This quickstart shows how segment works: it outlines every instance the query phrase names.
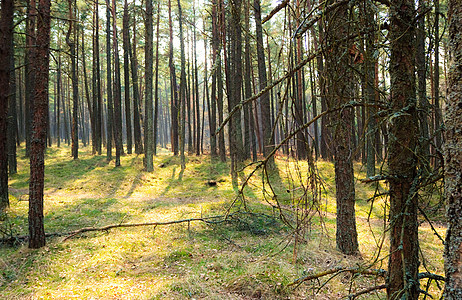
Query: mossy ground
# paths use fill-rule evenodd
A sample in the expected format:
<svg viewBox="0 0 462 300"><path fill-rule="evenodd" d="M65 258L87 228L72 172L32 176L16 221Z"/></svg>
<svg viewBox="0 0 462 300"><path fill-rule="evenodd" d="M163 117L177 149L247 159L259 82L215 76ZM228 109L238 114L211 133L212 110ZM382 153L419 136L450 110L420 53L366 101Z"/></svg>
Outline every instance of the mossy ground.
<svg viewBox="0 0 462 300"><path fill-rule="evenodd" d="M350 293L382 282L361 275L350 285L350 274L341 274L319 289L327 278L303 284L294 290L286 285L307 272L315 272L338 266L366 265L378 257L372 268L386 268L387 238L383 243L381 253L377 255L386 220L386 199L376 199L372 210L370 200L376 189L358 181L356 185L358 234L362 258L345 257L335 250L335 186L332 163L317 161L316 165L323 185L319 214L313 214L296 246L293 231L279 220L277 212L267 203L274 203L262 190L261 173L257 172L245 190L246 207L263 214L253 215L243 213L228 222L215 225L193 222L166 226L126 228L80 235L65 241L60 237L48 239L46 248L31 250L24 246L0 246L0 294L2 299L227 299L338 299ZM181 172L179 158L161 152L155 159L155 170L151 174L143 171L142 156L126 155L121 158L122 166L117 168L103 156L92 156L89 148L80 149L79 160L71 160L69 147L47 149L45 189L45 232L66 232L89 226L102 226L110 224L176 220L204 216L222 215L233 201L239 188L230 177L228 164L213 160L206 156L188 156L186 170ZM28 162L20 149L18 173L10 177L10 206L7 221L3 221L0 225L16 235L27 235ZM306 180L306 164L277 158L278 171L269 176L282 204L293 210L297 207L293 197L302 197L300 185ZM427 223L422 223L420 230L421 251L427 268L434 273L443 274L442 245ZM356 176L361 179L365 176L360 164L355 164ZM362 299L385 298L383 290ZM433 284L429 289L434 296L441 293ZM239 184L250 171L250 166L240 175ZM440 226L436 228L443 237L445 229ZM209 179L217 182L217 186L208 186ZM291 182L286 178L299 179ZM237 206L244 207L240 201Z"/></svg>

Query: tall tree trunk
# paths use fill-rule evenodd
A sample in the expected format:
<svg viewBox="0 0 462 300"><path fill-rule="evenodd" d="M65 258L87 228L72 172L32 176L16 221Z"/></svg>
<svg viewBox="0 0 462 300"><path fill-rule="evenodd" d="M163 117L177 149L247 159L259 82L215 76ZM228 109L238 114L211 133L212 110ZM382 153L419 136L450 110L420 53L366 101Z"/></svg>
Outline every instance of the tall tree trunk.
<svg viewBox="0 0 462 300"><path fill-rule="evenodd" d="M25 136L26 146L25 153L26 157L29 157L30 151L31 122L31 116L33 112L32 99L33 95L35 80L35 75L31 67L35 59L34 55L35 51L34 50L36 43L35 31L36 23L36 17L37 13L36 8L36 0L29 0L27 3L27 12L28 16L26 22L26 40L25 63Z"/></svg>
<svg viewBox="0 0 462 300"><path fill-rule="evenodd" d="M15 66L14 47L14 43L12 37L9 42L10 42L10 50L9 54L10 58L10 89L8 104L7 137L8 159L8 171L10 175L17 173L17 151L16 147L18 140L18 133L17 110L17 92L16 75ZM6 11L6 16L10 17L9 7ZM12 18L8 21L12 22ZM12 24L9 26L12 27Z"/></svg>
<svg viewBox="0 0 462 300"><path fill-rule="evenodd" d="M228 110L230 111L241 102L242 80L242 41L241 16L242 0L233 0L230 2L231 15L229 20L230 42L229 75L226 79L229 84L228 89ZM232 159L234 163L234 169L232 164L232 172L237 171L238 166L235 164L240 164L245 158L245 153L243 147L241 119L241 115L239 111L230 119L230 151Z"/></svg>
<svg viewBox="0 0 462 300"><path fill-rule="evenodd" d="M418 19L417 23L416 40L416 61L418 81L418 87L417 92L418 96L419 116L420 131L422 139L422 142L420 146L419 159L421 161L420 165L423 167L429 165L430 148L428 119L430 108L427 97L427 91L426 76L427 70L425 52L425 40L426 36L425 25L425 18L423 17ZM422 13L426 10L426 0L419 0L419 12Z"/></svg>
<svg viewBox="0 0 462 300"><path fill-rule="evenodd" d="M184 170L185 168L185 119L186 91L186 87L185 54L183 34L183 20L182 9L181 5L180 0L178 0L178 15L180 34L180 41L181 63L180 88L180 98L179 96L180 101L181 109L180 107L181 112L181 116L180 121L181 121L180 130L180 149L181 165L181 169Z"/></svg>
<svg viewBox="0 0 462 300"><path fill-rule="evenodd" d="M260 90L266 89L267 84L267 78L265 58L264 48L263 41L263 33L261 19L261 13L260 0L254 0L254 9L256 28L257 56L258 69ZM273 125L271 122L271 117L270 100L269 93L264 93L260 98L262 120L263 138L263 155L266 156L274 149L274 143L272 137L272 131ZM274 163L274 157L271 157L269 161L270 165Z"/></svg>
<svg viewBox="0 0 462 300"><path fill-rule="evenodd" d="M68 0L69 18L69 28L66 37L66 42L69 47L70 51L71 65L72 87L72 98L73 102L72 117L72 127L71 131L72 145L72 155L74 160L78 158L78 100L79 96L78 85L76 59L76 27L74 24L74 16L75 4L74 0Z"/></svg>
<svg viewBox="0 0 462 300"><path fill-rule="evenodd" d="M391 49L390 66L391 88L390 86L391 105L394 115L389 125L389 131L390 137L388 145L389 186L390 202L390 253L388 266L387 293L389 299L418 299L419 287L417 276L419 264L419 253L416 186L416 159L415 155L417 132L416 92L415 83L415 30L414 25L415 13L413 0L392 0L390 8L390 43Z"/></svg>
<svg viewBox="0 0 462 300"><path fill-rule="evenodd" d="M195 104L194 99L191 99L191 89L195 90L194 89L194 84L191 85L191 77L193 77L190 66L191 64L190 54L192 51L188 51L188 56L186 65L187 69L186 73L187 77L185 87L185 95L186 103L185 101L186 111L186 116L185 121L187 126L188 148L187 152L190 156L193 152L195 140L195 135L192 131L192 125L196 126L195 125L195 120L194 107L191 106ZM186 40L187 38L188 49L190 44L189 40L190 34L187 34ZM192 98L194 98L194 90L192 93ZM194 112L191 114L191 110ZM186 131L185 134L186 136Z"/></svg>
<svg viewBox="0 0 462 300"><path fill-rule="evenodd" d="M102 151L102 139L103 135L102 130L103 121L102 119L103 107L101 91L100 57L99 52L99 8L98 1L94 1L93 24L93 35L92 48L93 52L92 71L92 101L94 120L94 126L92 126L93 134L92 132L93 143L92 147L95 154L101 155Z"/></svg>
<svg viewBox="0 0 462 300"><path fill-rule="evenodd" d="M329 122L329 115L321 117L321 130L320 147L320 151L322 159L327 160L332 160L332 152L330 148L331 140L331 135L330 131L328 127ZM323 112L327 110L327 95L326 78L324 62L321 56L317 56L317 61L318 83L321 96L321 111ZM325 24L320 23L318 28L319 34L319 40L320 42L324 40L325 30Z"/></svg>
<svg viewBox="0 0 462 300"><path fill-rule="evenodd" d="M194 66L195 88L195 98L196 120L196 155L200 155L201 153L201 146L200 148L201 142L201 125L200 123L201 119L200 115L199 96L199 86L197 58L196 43L196 28L194 25L193 30L193 44ZM195 0L193 3L193 17L194 23L196 22L195 9Z"/></svg>
<svg viewBox="0 0 462 300"><path fill-rule="evenodd" d="M9 206L8 185L8 160L7 137L7 128L8 106L10 95L10 86L11 64L11 57L13 54L11 46L13 42L13 11L14 7L13 0L3 0L1 4L0 35L0 214Z"/></svg>
<svg viewBox="0 0 462 300"><path fill-rule="evenodd" d="M61 55L59 52L58 55L57 76L57 96L56 94L57 100L57 131L56 129L57 135L57 145L58 149L60 147L61 139L61 112L60 105L62 101L62 97L61 86L62 88L61 81L62 81L61 76Z"/></svg>
<svg viewBox="0 0 462 300"><path fill-rule="evenodd" d="M130 71L129 66L129 55L130 51L129 42L129 21L128 4L127 0L125 0L124 4L123 25L123 40L124 62L124 92L126 124L127 144L127 153L130 154L132 153L132 146L133 142L132 135L131 109L130 92L130 80L129 76Z"/></svg>
<svg viewBox="0 0 462 300"><path fill-rule="evenodd" d="M155 85L154 96L155 100L154 104L153 137L153 154L155 155L157 154L158 132L158 128L159 108L160 104L159 103L159 51L160 36L159 34L160 14L161 13L160 6L160 0L157 6L157 12L156 35L156 54L155 77Z"/></svg>
<svg viewBox="0 0 462 300"><path fill-rule="evenodd" d="M122 126L122 109L121 88L120 65L117 30L116 21L116 0L112 0L113 31L113 44L115 72L114 76L114 137L116 150L116 154L115 167L120 166L120 156L123 155Z"/></svg>
<svg viewBox="0 0 462 300"><path fill-rule="evenodd" d="M255 146L255 153L256 151L256 146L254 140L253 124L252 103L248 103L244 105L244 139L245 158L248 159L251 157L251 150L253 150L253 146ZM244 41L245 45L244 48L244 77L248 79L244 81L244 95L246 99L252 96L251 80L249 80L251 78L251 55L250 34L249 30L245 32ZM244 18L244 24L245 28L250 29L250 0L246 0L244 9L245 13ZM260 21L260 28L261 26L261 19Z"/></svg>
<svg viewBox="0 0 462 300"><path fill-rule="evenodd" d="M141 129L140 106L140 98L138 78L138 73L137 68L138 68L136 48L136 17L133 23L133 50L129 39L128 43L131 65L131 69L133 88L133 113L134 131L135 153L139 154L143 153L143 145L141 135Z"/></svg>
<svg viewBox="0 0 462 300"><path fill-rule="evenodd" d="M179 142L178 119L179 108L178 101L178 89L177 85L173 54L173 28L172 19L171 4L171 0L168 1L169 17L169 68L170 74L171 96L171 144L172 150L175 156L178 155L179 147Z"/></svg>
<svg viewBox="0 0 462 300"><path fill-rule="evenodd" d="M153 11L152 0L146 0L146 15L145 22L146 30L145 61L146 66L145 87L145 118L144 135L145 145L144 143L145 151L145 163L146 171L151 172L153 171L153 93L152 95L153 89L152 87L153 83Z"/></svg>
<svg viewBox="0 0 462 300"><path fill-rule="evenodd" d="M442 142L442 119L441 115L440 94L440 86L439 50L440 38L439 25L439 21L440 7L439 0L434 0L435 10L435 47L434 54L435 52L434 73L434 78L433 82L434 86L434 93L435 125L435 144L439 152L441 150ZM438 161L438 165L440 164Z"/></svg>
<svg viewBox="0 0 462 300"><path fill-rule="evenodd" d="M218 23L217 4L217 0L212 0L212 39L211 43L212 53L212 75L211 98L210 109L209 113L210 117L210 149L211 157L213 158L217 156L217 137L215 133L217 125L216 123L217 111L217 71L219 59L218 56L219 49Z"/></svg>
<svg viewBox="0 0 462 300"><path fill-rule="evenodd" d="M328 82L327 90L328 92L328 109L339 109L339 111L334 113L331 117L331 121L333 133L333 140L332 145L334 149L335 180L336 184L337 223L336 240L337 247L343 254L354 255L358 254L358 245L355 216L355 195L353 165L352 130L354 117L352 108L341 107L348 103L353 96L353 74L349 67L351 60L347 53L351 46L351 41L339 42L348 35L349 14L347 5L341 5L334 11L328 13L327 17L328 27L326 32L330 32L327 39L331 48L326 60L326 67Z"/></svg>
<svg viewBox="0 0 462 300"><path fill-rule="evenodd" d="M33 129L31 138L30 161L29 200L29 212L28 216L29 226L29 248L39 248L45 245L45 235L43 217L43 199L45 159L44 154L46 145L47 129L48 100L49 66L50 28L50 0L39 0L37 11L37 35L35 52L37 52L33 61L32 69L35 73L36 77L33 100L34 102L33 120L32 125Z"/></svg>
<svg viewBox="0 0 462 300"><path fill-rule="evenodd" d="M108 161L112 160L112 143L114 139L113 134L113 104L112 81L112 71L111 48L111 16L110 5L109 0L106 0L106 42L107 76L107 123L107 159Z"/></svg>
<svg viewBox="0 0 462 300"><path fill-rule="evenodd" d="M375 100L375 61L374 57L375 49L375 34L376 30L374 13L372 3L368 2L364 4L364 25L367 26L368 32L365 43L366 45L366 53L364 68L364 74L365 78L364 81L365 87L363 87L365 92L365 101L367 105L366 110L366 114L367 128L365 136L366 140L366 171L367 177L371 177L375 175L375 142L377 131L376 119L374 106Z"/></svg>
<svg viewBox="0 0 462 300"><path fill-rule="evenodd" d="M90 126L92 133L94 130L94 117L92 104L92 100L90 96L88 81L86 64L85 39L85 31L83 27L81 29L81 49L82 59L83 73L82 75L84 80L85 96L87 104L90 117ZM84 120L85 114L83 100L81 105L82 109L82 132L85 133L86 129ZM92 153L95 154L96 152L94 146L92 146ZM84 144L84 148L86 145L86 138L82 140ZM94 140L92 135L92 141Z"/></svg>
<svg viewBox="0 0 462 300"><path fill-rule="evenodd" d="M218 119L220 126L221 126L223 122L224 107L223 92L223 76L220 49L224 49L224 43L218 49L217 58L218 59L217 66L217 97ZM222 39L222 33L224 30L225 25L224 20L224 16L225 14L223 0L218 0L217 6L218 8L217 16L218 26L218 33L219 39ZM225 162L226 160L226 152L224 131L223 129L218 136L218 142L220 161Z"/></svg>
<svg viewBox="0 0 462 300"><path fill-rule="evenodd" d="M445 111L445 174L445 199L446 197L448 227L446 236L444 257L445 261L446 286L445 287L445 299L450 300L462 299L462 221L461 223L462 193L461 189L462 183L461 165L462 163L462 137L460 133L462 127L462 42L462 2L455 0L450 0L448 18L450 20L449 31L449 54L451 61L449 75L449 86L448 99Z"/></svg>

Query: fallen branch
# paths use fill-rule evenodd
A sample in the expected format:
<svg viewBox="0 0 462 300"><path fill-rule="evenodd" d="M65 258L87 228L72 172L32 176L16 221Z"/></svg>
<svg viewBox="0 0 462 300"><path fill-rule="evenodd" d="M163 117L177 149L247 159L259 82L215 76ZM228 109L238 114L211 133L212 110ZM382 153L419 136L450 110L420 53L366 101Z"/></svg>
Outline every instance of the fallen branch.
<svg viewBox="0 0 462 300"><path fill-rule="evenodd" d="M221 223L221 222L225 221L225 216L212 216L214 217L198 218L193 218L177 220L172 221L160 222L133 223L123 224L113 224L101 227L87 227L68 233L66 238L63 239L63 242L79 234L87 232L100 231L109 231L110 229L119 228L135 227L150 226L160 226L176 224L184 223L188 223L196 221L199 221L211 224ZM220 218L224 219L220 221L210 221L216 219L220 219Z"/></svg>
<svg viewBox="0 0 462 300"><path fill-rule="evenodd" d="M380 285L372 287L365 289L353 294L351 294L345 297L346 298L350 300L352 300L356 298L361 295L369 293L374 291L383 289L387 288L387 285L385 284L381 284L383 285Z"/></svg>
<svg viewBox="0 0 462 300"><path fill-rule="evenodd" d="M114 224L108 225L101 227L87 227L79 229L74 231L61 233L46 233L44 237L55 237L66 236L63 240L63 242L75 236L86 232L101 231L108 231L115 228L139 227L144 226L159 226L176 224L199 221L204 222L210 224L216 224L224 222L228 219L226 215L221 215L217 216L185 219L171 221L161 222L155 222L119 224ZM0 239L0 244L15 244L25 242L30 238L27 234L23 236L11 236L6 238ZM228 215L228 216L232 216L232 214Z"/></svg>
<svg viewBox="0 0 462 300"><path fill-rule="evenodd" d="M334 268L317 273L313 274L309 274L304 276L297 279L293 282L287 285L288 286L298 285L306 281L315 279L323 277L331 274L344 272L348 272L352 274L357 274L368 275L379 276L383 277L386 275L387 271L382 269L371 269L351 268L337 267L335 268Z"/></svg>

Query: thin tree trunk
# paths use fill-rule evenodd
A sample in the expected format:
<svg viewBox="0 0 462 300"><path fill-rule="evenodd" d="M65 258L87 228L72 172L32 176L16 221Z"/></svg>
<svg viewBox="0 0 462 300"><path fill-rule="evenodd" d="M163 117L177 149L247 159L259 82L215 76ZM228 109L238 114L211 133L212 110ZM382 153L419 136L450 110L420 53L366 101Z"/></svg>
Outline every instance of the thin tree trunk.
<svg viewBox="0 0 462 300"><path fill-rule="evenodd" d="M90 126L92 134L93 134L95 128L94 120L94 116L92 104L92 100L90 96L88 81L86 64L86 60L85 43L84 44L85 37L85 33L84 28L82 28L81 33L81 49L82 57L83 73L82 75L84 80L85 96L87 104L90 117ZM85 114L83 100L82 103L82 118L84 118ZM82 121L82 132L85 132L85 123L86 122ZM92 153L95 154L96 152L94 146L92 146ZM83 138L84 146L86 146L86 142ZM92 136L92 141L94 141L93 135Z"/></svg>
<svg viewBox="0 0 462 300"><path fill-rule="evenodd" d="M133 142L132 135L131 109L130 92L130 81L129 74L130 76L129 57L130 50L129 43L129 21L128 4L127 0L125 0L124 4L123 25L123 40L124 62L124 92L126 124L127 144L127 153L130 154L132 153L132 146Z"/></svg>
<svg viewBox="0 0 462 300"><path fill-rule="evenodd" d="M179 110L178 99L178 89L177 85L175 68L173 58L173 28L172 19L171 4L171 0L168 1L169 15L169 66L170 74L171 96L171 144L172 150L175 156L178 155L179 147L178 117Z"/></svg>
<svg viewBox="0 0 462 300"><path fill-rule="evenodd" d="M215 133L217 125L216 123L217 113L217 72L219 59L218 55L219 49L218 23L217 4L217 0L212 0L212 39L211 43L212 53L212 77L211 96L210 109L209 113L210 117L210 149L211 157L213 158L217 157L217 137Z"/></svg>
<svg viewBox="0 0 462 300"><path fill-rule="evenodd" d="M155 89L154 93L155 97L154 108L153 133L153 154L156 155L157 153L158 133L158 129L159 107L160 107L159 100L159 46L160 34L159 36L160 13L161 13L160 6L160 2L158 2L157 8L157 12L156 35L156 54L155 77Z"/></svg>
<svg viewBox="0 0 462 300"><path fill-rule="evenodd" d="M141 135L141 129L140 106L140 99L138 77L138 73L137 69L138 65L137 61L136 44L136 17L133 23L133 50L128 38L128 43L131 65L131 69L133 88L133 109L134 131L135 153L139 154L143 153L143 145Z"/></svg>
<svg viewBox="0 0 462 300"><path fill-rule="evenodd" d="M183 20L182 9L181 5L180 0L178 0L178 15L180 34L180 41L181 61L181 65L180 88L180 97L179 97L181 105L181 115L180 122L181 120L180 133L180 149L181 165L181 169L184 170L185 168L185 120L186 90L186 82L185 59L185 54L183 34Z"/></svg>
<svg viewBox="0 0 462 300"><path fill-rule="evenodd" d="M115 165L116 167L120 166L120 156L124 153L123 149L122 132L122 109L121 88L120 65L117 30L116 21L116 0L112 0L112 6L113 28L113 44L115 72L114 81L114 136L116 151L116 156Z"/></svg>
<svg viewBox="0 0 462 300"><path fill-rule="evenodd" d="M254 0L254 9L256 28L257 56L258 69L260 90L264 90L267 85L267 78L265 58L264 48L263 41L263 33L261 21L261 13L260 0ZM262 120L263 138L263 155L266 157L274 148L274 144L272 140L272 129L273 125L271 122L271 117L270 100L269 93L264 93L260 98ZM270 164L274 164L274 156L269 159Z"/></svg>
<svg viewBox="0 0 462 300"><path fill-rule="evenodd" d="M418 81L418 87L417 91L418 97L419 115L420 133L423 141L420 146L421 166L428 166L430 151L429 131L428 120L430 108L427 97L426 72L427 73L425 51L425 18L421 17L417 22L416 40L417 44L416 51L416 61ZM425 0L419 0L419 11L422 12L426 10Z"/></svg>
<svg viewBox="0 0 462 300"><path fill-rule="evenodd" d="M245 6L244 25L246 29L244 39L245 46L244 47L244 77L248 79L244 81L244 93L246 99L252 96L251 80L249 80L251 78L251 59L250 30L250 0L245 0ZM245 158L248 159L251 157L251 151L253 150L253 146L255 146L255 154L256 152L256 147L254 139L253 124L252 103L248 103L244 105L244 140ZM256 156L254 155L254 161Z"/></svg>
<svg viewBox="0 0 462 300"><path fill-rule="evenodd" d="M153 82L153 11L152 0L146 0L146 16L145 20L146 24L146 29L145 62L146 66L145 87L146 90L145 95L145 116L144 137L145 143L144 147L145 153L145 163L146 171L151 172L153 171L153 96L152 94L153 90L152 86Z"/></svg>
<svg viewBox="0 0 462 300"><path fill-rule="evenodd" d="M365 77L365 101L368 105L366 109L367 130L366 135L366 171L367 177L371 177L375 175L375 141L377 133L377 129L375 112L376 110L373 106L375 102L375 61L374 57L375 47L375 37L374 35L376 31L374 13L372 3L366 3L364 8L365 12L365 26L369 26L368 28L369 32L366 37L366 46L365 69L364 73Z"/></svg>
<svg viewBox="0 0 462 300"><path fill-rule="evenodd" d="M61 90L61 55L62 54L58 53L58 57L57 76L57 96L56 94L57 100L57 111L56 115L57 121L57 131L56 129L57 135L57 145L58 149L60 147L61 137L61 112L60 105L62 101L61 96L62 95Z"/></svg>
<svg viewBox="0 0 462 300"><path fill-rule="evenodd" d="M112 71L111 48L111 16L110 5L109 0L106 0L106 37L107 73L107 81L106 85L107 93L107 151L107 159L108 161L112 160L112 145L114 137L113 136L113 104L112 81Z"/></svg>
<svg viewBox="0 0 462 300"><path fill-rule="evenodd" d="M435 117L434 116L435 124L435 144L439 152L441 150L442 142L442 130L443 126L442 122L440 100L440 85L439 50L440 38L439 25L439 21L440 7L439 0L434 0L435 10L435 47L434 51L435 55L434 70L434 78L433 82L434 86L434 95Z"/></svg>
<svg viewBox="0 0 462 300"><path fill-rule="evenodd" d="M72 117L72 127L71 131L72 145L72 155L74 160L78 158L78 100L79 96L78 85L76 59L76 27L74 24L74 16L75 4L74 0L68 0L69 18L69 28L66 37L66 42L69 47L70 51L71 65L72 87L72 98L73 102Z"/></svg>
<svg viewBox="0 0 462 300"><path fill-rule="evenodd" d="M193 30L193 44L194 66L195 88L195 97L196 119L196 155L200 155L201 153L201 122L199 101L199 86L197 58L196 43L196 28L194 25ZM194 5L193 8L193 17L194 23L196 20L195 11L195 7ZM195 1L192 3L195 5Z"/></svg>

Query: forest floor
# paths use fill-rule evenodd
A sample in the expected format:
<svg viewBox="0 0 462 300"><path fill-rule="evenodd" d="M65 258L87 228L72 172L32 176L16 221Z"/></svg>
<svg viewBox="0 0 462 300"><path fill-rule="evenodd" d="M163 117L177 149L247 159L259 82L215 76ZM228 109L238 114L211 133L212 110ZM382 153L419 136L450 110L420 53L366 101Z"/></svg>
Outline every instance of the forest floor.
<svg viewBox="0 0 462 300"><path fill-rule="evenodd" d="M274 208L275 201L263 189L261 170L257 171L244 192L245 200L235 201L240 186L253 167L248 167L234 184L229 173L229 164L211 160L208 156L188 156L186 170L181 172L179 157L173 157L163 148L155 159L155 170L151 173L143 172L142 155L126 155L121 158L122 167L115 168L113 162L107 163L105 156L92 156L90 148L81 149L78 160L72 160L69 147L54 147L47 149L45 189L45 232L50 233L65 233L85 227L99 227L112 224L172 221L193 218L229 215L227 221L215 224L196 221L170 225L121 228L80 234L65 240L66 236L48 238L46 247L36 250L27 249L27 245L0 245L0 299L276 299L338 299L366 288L385 283L383 278L341 272L298 285L287 286L298 278L337 267L354 268L387 268L388 239L384 233L387 206L384 198L368 201L375 193L385 191L386 185L376 186L359 182L366 175L360 164L355 164L358 232L361 257L347 257L335 250L335 188L333 164L322 161L314 162L323 186L319 188L321 197L314 206L310 193L304 195L302 185L307 186L308 163L277 158L277 169L272 171L269 178L281 204L281 211ZM0 221L0 237L27 235L28 187L28 161L24 157L24 149L19 150L18 173L10 177L10 207L7 218ZM443 244L420 215L421 270L443 275ZM296 235L290 225L298 224L293 211L307 214L303 222L298 221L300 231ZM385 299L384 291L380 290L358 299ZM427 289L436 298L442 293L434 283ZM437 206L432 215L443 221L444 210ZM433 225L442 237L445 233L442 221ZM433 195L432 200L421 200L434 208L439 197ZM280 213L284 213L287 223L281 222ZM307 199L307 205L300 204L299 199ZM216 182L216 186L209 186L208 181Z"/></svg>

